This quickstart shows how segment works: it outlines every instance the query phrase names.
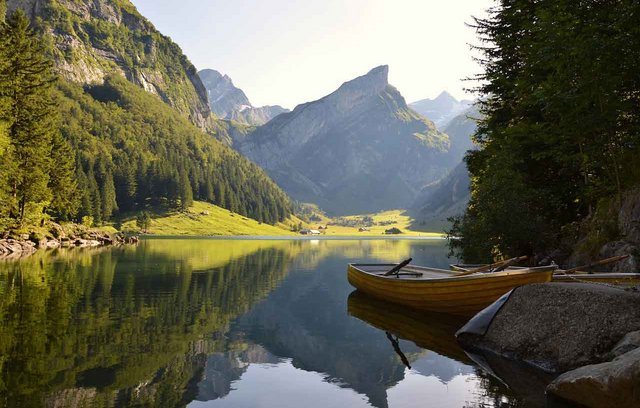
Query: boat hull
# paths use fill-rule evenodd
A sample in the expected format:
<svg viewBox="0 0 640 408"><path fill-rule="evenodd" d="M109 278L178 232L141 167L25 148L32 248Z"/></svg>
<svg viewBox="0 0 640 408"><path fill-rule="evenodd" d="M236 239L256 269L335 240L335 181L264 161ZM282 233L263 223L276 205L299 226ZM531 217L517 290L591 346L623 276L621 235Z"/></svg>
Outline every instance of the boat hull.
<svg viewBox="0 0 640 408"><path fill-rule="evenodd" d="M582 274L571 274L567 275L562 273L553 275L553 281L556 282L579 283L601 283L626 286L635 286L640 285L640 274L636 273L604 273Z"/></svg>
<svg viewBox="0 0 640 408"><path fill-rule="evenodd" d="M348 269L348 281L354 287L372 296L388 301L408 306L415 309L462 316L471 316L488 306L504 294L516 287L528 284L550 282L554 268L536 268L535 272L528 270L507 271L489 274L477 274L460 277L456 277L454 272L450 272L451 276L434 279L407 279L377 275L366 272L355 264L349 264Z"/></svg>

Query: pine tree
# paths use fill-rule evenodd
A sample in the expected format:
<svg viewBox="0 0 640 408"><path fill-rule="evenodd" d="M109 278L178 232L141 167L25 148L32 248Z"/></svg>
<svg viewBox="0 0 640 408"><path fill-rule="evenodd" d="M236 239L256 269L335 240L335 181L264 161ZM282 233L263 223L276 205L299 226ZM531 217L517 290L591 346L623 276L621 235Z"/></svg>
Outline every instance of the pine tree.
<svg viewBox="0 0 640 408"><path fill-rule="evenodd" d="M11 212L20 222L24 221L26 208L31 204L45 203L51 200L52 194L48 187L49 179L49 159L51 152L51 142L53 135L57 130L56 111L52 102L51 89L55 79L52 62L46 57L46 50L39 38L34 35L29 26L28 19L22 11L18 10L8 20L1 35L5 38L5 55L8 67L1 74L7 85L0 90L3 97L8 97L10 101L9 113L11 121L8 132L13 155L13 167L8 175L10 192L14 199L14 205Z"/></svg>
<svg viewBox="0 0 640 408"><path fill-rule="evenodd" d="M114 211L118 211L118 205L116 199L116 195L115 186L112 174L110 170L107 170L103 178L103 183L101 187L101 200L102 220L108 220L113 215Z"/></svg>
<svg viewBox="0 0 640 408"><path fill-rule="evenodd" d="M80 198L78 195L78 183L76 177L76 173L75 164L73 160L74 155L71 148L58 131L53 133L51 147L51 154L49 162L49 182L48 186L52 193L52 200L48 210L53 214L67 220L76 215L80 206Z"/></svg>
<svg viewBox="0 0 640 408"><path fill-rule="evenodd" d="M193 193L190 181L185 170L183 168L180 172L179 184L178 186L180 193L180 208L185 212L193 203Z"/></svg>

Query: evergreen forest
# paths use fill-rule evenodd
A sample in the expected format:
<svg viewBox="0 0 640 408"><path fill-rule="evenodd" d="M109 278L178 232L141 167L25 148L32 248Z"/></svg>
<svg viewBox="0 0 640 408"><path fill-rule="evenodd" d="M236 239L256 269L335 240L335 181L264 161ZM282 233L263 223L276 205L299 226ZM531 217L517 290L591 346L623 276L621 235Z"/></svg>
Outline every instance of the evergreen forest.
<svg viewBox="0 0 640 408"><path fill-rule="evenodd" d="M468 260L482 261L493 257L548 253L562 248L592 250L620 237L617 215L625 196L640 180L640 168L635 161L640 151L640 36L640 4L636 1L549 1L504 0L491 10L488 18L475 20L475 27L482 41L479 49L484 72L480 77L481 110L484 117L474 138L481 149L468 153L466 160L472 178L471 201L464 215L456 219L451 232L453 248Z"/></svg>

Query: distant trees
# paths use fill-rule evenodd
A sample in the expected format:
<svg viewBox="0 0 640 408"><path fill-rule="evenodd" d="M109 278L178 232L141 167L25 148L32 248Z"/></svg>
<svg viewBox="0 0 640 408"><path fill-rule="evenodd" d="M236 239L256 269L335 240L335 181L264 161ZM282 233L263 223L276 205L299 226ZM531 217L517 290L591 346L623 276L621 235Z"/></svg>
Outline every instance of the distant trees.
<svg viewBox="0 0 640 408"><path fill-rule="evenodd" d="M575 234L576 223L595 212L596 208L619 201L621 192L640 181L640 168L636 162L640 148L640 80L637 68L640 64L640 3L630 1L591 2L502 0L491 12L489 18L476 21L476 28L483 42L481 61L484 67L481 109L484 116L476 136L480 149L467 155L466 161L472 176L472 198L465 215L457 220L451 234L463 238L453 242L468 260L482 260L496 254L512 256L557 248L564 235Z"/></svg>
<svg viewBox="0 0 640 408"><path fill-rule="evenodd" d="M26 218L40 219L44 211L74 213L78 202L73 198L76 186L73 176L73 157L66 142L61 138L58 125L58 113L53 103L51 92L55 78L52 62L46 57L47 53L44 44L30 29L28 20L22 11L18 10L0 27L0 58L2 62L0 68L0 117L1 128L0 145L2 157L2 205L0 211L4 211L3 223L5 228L12 222L22 225Z"/></svg>

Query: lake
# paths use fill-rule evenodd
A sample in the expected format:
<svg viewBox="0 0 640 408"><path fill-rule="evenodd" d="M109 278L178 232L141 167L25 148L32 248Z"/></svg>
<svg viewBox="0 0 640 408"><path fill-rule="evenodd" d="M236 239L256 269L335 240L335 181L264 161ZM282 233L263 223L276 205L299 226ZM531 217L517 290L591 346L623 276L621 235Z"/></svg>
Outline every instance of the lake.
<svg viewBox="0 0 640 408"><path fill-rule="evenodd" d="M145 239L137 246L44 251L19 261L0 261L0 368L0 406L18 407L145 406L206 408L211 407L487 407L532 406L529 402L483 371L456 345L453 334L464 322L456 318L426 315L371 299L355 292L346 279L347 262L396 262L412 256L415 264L446 268L449 262L444 240L238 240L204 239Z"/></svg>

